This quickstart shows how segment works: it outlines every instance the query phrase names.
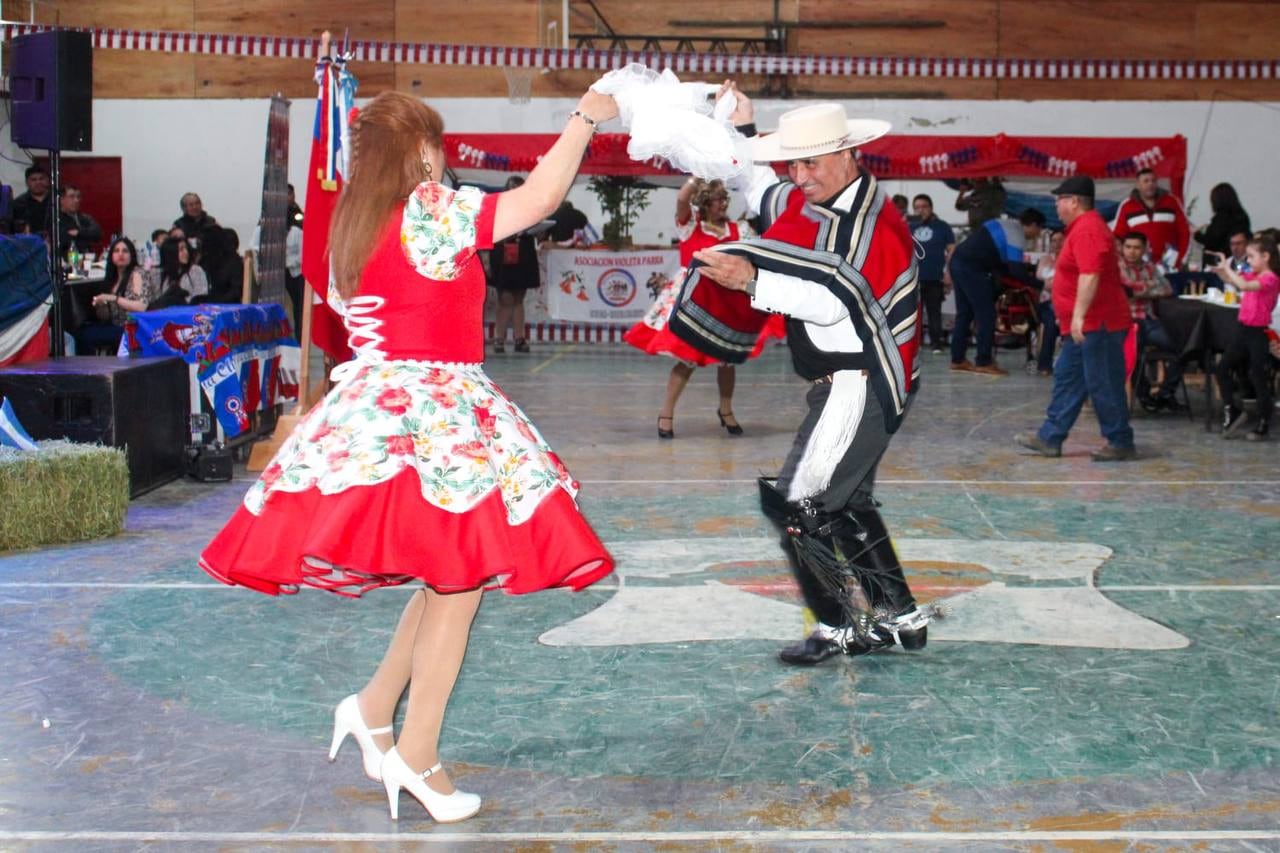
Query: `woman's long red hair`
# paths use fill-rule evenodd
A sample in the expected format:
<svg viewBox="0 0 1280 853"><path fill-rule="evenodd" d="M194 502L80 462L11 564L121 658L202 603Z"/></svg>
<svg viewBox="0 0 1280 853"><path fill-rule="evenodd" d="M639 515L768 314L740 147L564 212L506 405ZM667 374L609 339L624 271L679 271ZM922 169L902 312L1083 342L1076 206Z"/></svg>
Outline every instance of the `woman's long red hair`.
<svg viewBox="0 0 1280 853"><path fill-rule="evenodd" d="M344 299L356 294L361 274L393 208L408 197L414 188L428 177L422 154L424 145L439 148L443 143L443 120L437 112L414 97L399 92L384 92L362 109L351 126L350 172L337 205L329 236L330 255L337 289Z"/></svg>

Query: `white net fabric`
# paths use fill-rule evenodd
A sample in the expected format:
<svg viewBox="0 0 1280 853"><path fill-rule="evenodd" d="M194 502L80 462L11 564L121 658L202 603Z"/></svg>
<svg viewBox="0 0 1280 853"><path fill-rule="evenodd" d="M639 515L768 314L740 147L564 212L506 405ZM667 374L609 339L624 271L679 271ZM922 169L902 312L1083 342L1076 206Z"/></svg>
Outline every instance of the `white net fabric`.
<svg viewBox="0 0 1280 853"><path fill-rule="evenodd" d="M640 64L632 64L606 74L591 87L597 91L612 95L618 103L620 121L630 134L628 153L633 160L645 161L658 156L680 170L705 179L733 180L752 165L746 139L734 129L729 119L736 105L736 99L728 93L713 106L708 98L718 90L716 84L682 83L670 69L657 73Z"/></svg>

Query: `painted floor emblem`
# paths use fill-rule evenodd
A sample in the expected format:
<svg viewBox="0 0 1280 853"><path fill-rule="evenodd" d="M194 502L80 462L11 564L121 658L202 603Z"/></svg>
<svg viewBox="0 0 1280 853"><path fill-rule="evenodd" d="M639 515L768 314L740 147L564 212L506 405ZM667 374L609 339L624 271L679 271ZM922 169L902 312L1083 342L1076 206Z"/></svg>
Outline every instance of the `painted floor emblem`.
<svg viewBox="0 0 1280 853"><path fill-rule="evenodd" d="M1111 601L1093 585L1094 573L1111 554L1111 549L1091 543L983 541L948 539L909 539L895 542L910 577L912 565L975 567L990 574L989 582L968 586L942 601L948 617L930 626L930 641L983 642L1139 650L1172 650L1190 645L1186 637ZM664 585L650 582L711 572L718 566L753 559L776 559L780 552L773 538L708 538L628 542L609 545L616 559L620 586L616 595L598 609L543 634L539 641L551 646L603 646L741 639L794 640L802 630L802 607L714 578L701 585Z"/></svg>

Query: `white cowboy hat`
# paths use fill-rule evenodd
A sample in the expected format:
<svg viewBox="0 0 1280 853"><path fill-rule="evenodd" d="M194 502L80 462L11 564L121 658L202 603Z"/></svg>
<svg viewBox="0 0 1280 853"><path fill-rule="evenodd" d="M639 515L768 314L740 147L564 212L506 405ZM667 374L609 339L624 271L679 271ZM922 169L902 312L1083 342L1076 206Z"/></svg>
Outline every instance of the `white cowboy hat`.
<svg viewBox="0 0 1280 853"><path fill-rule="evenodd" d="M787 161L815 157L850 148L854 148L886 135L892 129L889 122L877 119L848 119L844 107L836 103L824 103L794 109L781 115L777 132L750 139L752 159L757 162Z"/></svg>

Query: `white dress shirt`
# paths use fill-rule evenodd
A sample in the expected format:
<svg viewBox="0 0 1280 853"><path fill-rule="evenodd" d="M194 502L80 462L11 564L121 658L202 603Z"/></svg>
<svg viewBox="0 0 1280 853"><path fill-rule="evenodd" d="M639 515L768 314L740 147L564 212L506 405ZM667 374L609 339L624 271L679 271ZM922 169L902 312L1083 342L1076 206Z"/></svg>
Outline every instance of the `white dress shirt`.
<svg viewBox="0 0 1280 853"><path fill-rule="evenodd" d="M805 322L808 335L814 345L827 352L860 353L863 348L845 304L825 286L799 278L765 270L758 270L752 306L759 310L786 315ZM749 177L750 185L746 192L747 202L753 214L757 214L765 191L779 179L770 167L756 166ZM832 204L833 208L843 213L849 212L862 179L860 175Z"/></svg>

